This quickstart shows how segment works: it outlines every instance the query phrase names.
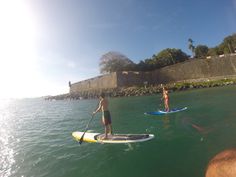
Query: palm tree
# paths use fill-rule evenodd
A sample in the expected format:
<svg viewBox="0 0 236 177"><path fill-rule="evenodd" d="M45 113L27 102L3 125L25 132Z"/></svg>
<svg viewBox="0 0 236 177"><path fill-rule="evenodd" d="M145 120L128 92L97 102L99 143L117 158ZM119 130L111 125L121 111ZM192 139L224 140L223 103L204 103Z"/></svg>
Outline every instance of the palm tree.
<svg viewBox="0 0 236 177"><path fill-rule="evenodd" d="M193 44L194 41L190 38L188 40L189 43L188 48L192 51L192 55L194 58L195 54L195 46Z"/></svg>

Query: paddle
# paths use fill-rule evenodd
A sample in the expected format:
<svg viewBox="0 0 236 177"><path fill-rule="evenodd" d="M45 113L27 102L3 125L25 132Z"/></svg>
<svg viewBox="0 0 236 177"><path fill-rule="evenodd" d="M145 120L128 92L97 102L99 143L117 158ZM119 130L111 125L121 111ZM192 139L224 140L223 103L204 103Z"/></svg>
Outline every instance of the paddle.
<svg viewBox="0 0 236 177"><path fill-rule="evenodd" d="M92 114L92 116L88 123L84 132L80 139L79 144L81 145L83 141L84 136L86 132L88 129L89 125L92 120L94 116L94 114Z"/></svg>

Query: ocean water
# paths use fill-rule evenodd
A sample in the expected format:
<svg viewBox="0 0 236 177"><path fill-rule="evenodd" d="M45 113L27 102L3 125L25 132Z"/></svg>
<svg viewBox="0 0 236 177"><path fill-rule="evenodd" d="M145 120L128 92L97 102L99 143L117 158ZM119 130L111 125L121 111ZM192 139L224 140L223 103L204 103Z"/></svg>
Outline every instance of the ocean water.
<svg viewBox="0 0 236 177"><path fill-rule="evenodd" d="M225 149L236 147L236 111L235 107L236 103L236 86L213 88L170 93L170 104L172 108L177 107L183 107L187 106L188 110L178 113L161 116L153 116L143 115L147 111L153 111L163 106L160 101L160 95L137 97L115 98L109 98L111 112L114 131L116 133L147 133L154 134L155 138L149 141L135 144L109 144L83 143L80 145L72 138L71 133L74 131L83 131L91 116L91 112L96 108L98 100L57 101L45 101L41 99L3 100L0 103L0 177L121 177L203 177L205 172L208 161L216 154ZM101 115L99 112L89 126L89 132L104 132L101 122Z"/></svg>

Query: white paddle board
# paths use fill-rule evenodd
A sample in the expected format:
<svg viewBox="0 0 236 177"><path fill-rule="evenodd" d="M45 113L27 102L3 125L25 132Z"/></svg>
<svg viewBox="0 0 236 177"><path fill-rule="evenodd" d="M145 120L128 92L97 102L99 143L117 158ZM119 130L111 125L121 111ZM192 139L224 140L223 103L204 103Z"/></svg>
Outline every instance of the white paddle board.
<svg viewBox="0 0 236 177"><path fill-rule="evenodd" d="M84 142L97 143L115 143L113 144L120 143L134 143L147 141L155 137L154 136L153 134L121 134L107 135L109 136L105 139L103 139L105 135L100 133L85 133L84 138L83 136L83 140ZM73 132L72 135L73 136L75 140L80 141L81 138L84 132Z"/></svg>

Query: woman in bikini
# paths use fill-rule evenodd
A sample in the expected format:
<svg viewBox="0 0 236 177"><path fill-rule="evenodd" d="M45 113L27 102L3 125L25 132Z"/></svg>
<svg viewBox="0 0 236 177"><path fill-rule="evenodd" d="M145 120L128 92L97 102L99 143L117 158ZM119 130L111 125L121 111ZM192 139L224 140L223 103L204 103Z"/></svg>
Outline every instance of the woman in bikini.
<svg viewBox="0 0 236 177"><path fill-rule="evenodd" d="M169 99L168 92L164 86L162 87L163 91L163 96L165 107L165 111L168 112L169 112Z"/></svg>

